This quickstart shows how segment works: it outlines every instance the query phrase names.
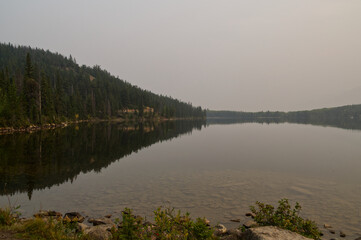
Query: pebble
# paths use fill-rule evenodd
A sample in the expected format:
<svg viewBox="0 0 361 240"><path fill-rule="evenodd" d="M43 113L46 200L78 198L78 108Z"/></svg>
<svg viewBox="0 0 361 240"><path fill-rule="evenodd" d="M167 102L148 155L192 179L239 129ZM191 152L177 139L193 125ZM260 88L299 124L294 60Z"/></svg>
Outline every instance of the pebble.
<svg viewBox="0 0 361 240"><path fill-rule="evenodd" d="M332 226L328 224L324 224L324 228L329 229L327 228L332 228Z"/></svg>
<svg viewBox="0 0 361 240"><path fill-rule="evenodd" d="M331 234L335 234L335 230L330 229L329 231Z"/></svg>
<svg viewBox="0 0 361 240"><path fill-rule="evenodd" d="M214 227L215 229L215 235L218 235L216 236L224 234L227 232L227 228L223 225L222 224L218 224Z"/></svg>
<svg viewBox="0 0 361 240"><path fill-rule="evenodd" d="M344 237L342 238L346 237L346 234L344 232L340 231L340 237Z"/></svg>
<svg viewBox="0 0 361 240"><path fill-rule="evenodd" d="M204 220L206 225L209 226L210 226L210 219L209 221L206 217Z"/></svg>

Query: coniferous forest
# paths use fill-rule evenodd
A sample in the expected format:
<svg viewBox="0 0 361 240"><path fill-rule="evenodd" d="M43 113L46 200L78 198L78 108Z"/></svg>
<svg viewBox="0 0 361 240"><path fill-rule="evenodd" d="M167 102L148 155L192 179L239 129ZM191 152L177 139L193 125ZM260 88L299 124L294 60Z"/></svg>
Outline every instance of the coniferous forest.
<svg viewBox="0 0 361 240"><path fill-rule="evenodd" d="M153 118L205 118L206 112L200 107L195 107L189 104L170 97L156 94L133 85L112 75L99 66L89 67L84 65L79 66L73 56L65 57L58 53L22 46L0 43L0 126L11 126L16 127L60 122L70 120L83 120L95 118L101 119L130 117L134 119Z"/></svg>

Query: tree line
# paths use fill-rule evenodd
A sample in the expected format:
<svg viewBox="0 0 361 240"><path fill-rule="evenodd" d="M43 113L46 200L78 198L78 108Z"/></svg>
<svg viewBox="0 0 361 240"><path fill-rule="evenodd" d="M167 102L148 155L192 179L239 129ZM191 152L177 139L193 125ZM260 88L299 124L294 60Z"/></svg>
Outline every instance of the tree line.
<svg viewBox="0 0 361 240"><path fill-rule="evenodd" d="M207 111L207 122L211 124L218 123L249 122L272 123L278 123L285 122L317 125L332 126L348 129L361 129L361 104L354 105L350 105L338 107L317 109L305 111L277 112L268 111L256 112L219 111L213 111L211 110Z"/></svg>
<svg viewBox="0 0 361 240"><path fill-rule="evenodd" d="M0 43L0 126L25 126L33 124L40 125L46 123L53 123L71 120L98 118L124 117L124 113L132 112L134 118L204 118L207 113L200 107L195 107L190 103L186 103L168 96L160 95L142 89L114 76L99 66L89 67L84 65L79 66L71 55L67 57L60 54L36 48Z"/></svg>

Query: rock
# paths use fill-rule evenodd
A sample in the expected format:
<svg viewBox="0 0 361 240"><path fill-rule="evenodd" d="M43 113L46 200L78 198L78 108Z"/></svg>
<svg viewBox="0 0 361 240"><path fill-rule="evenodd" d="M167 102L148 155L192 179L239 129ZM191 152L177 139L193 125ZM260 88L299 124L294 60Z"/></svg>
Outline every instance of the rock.
<svg viewBox="0 0 361 240"><path fill-rule="evenodd" d="M64 221L73 222L78 222L82 223L85 219L80 213L76 212L68 212L70 213L66 213L63 218Z"/></svg>
<svg viewBox="0 0 361 240"><path fill-rule="evenodd" d="M111 218L113 216L110 214L103 216L106 218Z"/></svg>
<svg viewBox="0 0 361 240"><path fill-rule="evenodd" d="M90 227L82 223L78 223L77 226L77 230L80 232L85 232L87 228L88 229Z"/></svg>
<svg viewBox="0 0 361 240"><path fill-rule="evenodd" d="M257 227L258 225L259 224L254 221L250 220L251 221L248 221L242 225L246 228L248 228Z"/></svg>
<svg viewBox="0 0 361 240"><path fill-rule="evenodd" d="M34 217L41 218L46 218L51 217L58 218L62 216L63 215L59 212L53 211L39 210L39 212L35 214L34 213Z"/></svg>
<svg viewBox="0 0 361 240"><path fill-rule="evenodd" d="M62 217L62 213L54 211L48 211L48 215L50 216L57 217Z"/></svg>
<svg viewBox="0 0 361 240"><path fill-rule="evenodd" d="M328 224L324 224L324 228L328 229L331 228L332 228L332 226Z"/></svg>
<svg viewBox="0 0 361 240"><path fill-rule="evenodd" d="M39 210L39 212L34 214L33 216L37 218L47 217L48 215L47 211Z"/></svg>
<svg viewBox="0 0 361 240"><path fill-rule="evenodd" d="M252 212L249 212L244 215L250 217L254 218L256 215L256 214Z"/></svg>
<svg viewBox="0 0 361 240"><path fill-rule="evenodd" d="M226 233L227 232L227 228L223 225L222 224L218 224L213 228L215 229L214 234L214 235L219 236L220 236Z"/></svg>
<svg viewBox="0 0 361 240"><path fill-rule="evenodd" d="M331 229L328 231L332 234L335 234L335 230Z"/></svg>
<svg viewBox="0 0 361 240"><path fill-rule="evenodd" d="M241 222L241 219L232 219L229 221L236 222Z"/></svg>
<svg viewBox="0 0 361 240"><path fill-rule="evenodd" d="M219 238L222 240L241 240L244 238L232 235L226 235Z"/></svg>
<svg viewBox="0 0 361 240"><path fill-rule="evenodd" d="M93 224L93 226L104 225L115 225L111 219L107 218L102 218L94 219L92 218L88 220L88 222Z"/></svg>
<svg viewBox="0 0 361 240"><path fill-rule="evenodd" d="M274 239L281 240L310 240L310 238L307 238L296 233L288 230L281 229L277 227L273 226L264 226L266 227L261 227L251 228L247 229L243 234L243 239L248 240L276 240Z"/></svg>
<svg viewBox="0 0 361 240"><path fill-rule="evenodd" d="M209 220L205 218L204 217L204 221L207 226L210 226L210 220Z"/></svg>
<svg viewBox="0 0 361 240"><path fill-rule="evenodd" d="M24 224L32 220L32 218L22 218L18 220L20 221L19 222L22 224Z"/></svg>
<svg viewBox="0 0 361 240"><path fill-rule="evenodd" d="M95 240L106 240L111 239L112 236L110 232L105 228L101 226L96 226L94 227L90 227L83 232L88 235L90 239Z"/></svg>
<svg viewBox="0 0 361 240"><path fill-rule="evenodd" d="M226 230L228 231L224 234L226 235L221 236L220 240L238 240L243 239L243 234L241 230L235 229L229 229L231 230Z"/></svg>
<svg viewBox="0 0 361 240"><path fill-rule="evenodd" d="M361 237L359 237L354 240L361 240Z"/></svg>
<svg viewBox="0 0 361 240"><path fill-rule="evenodd" d="M346 235L343 231L340 231L340 237L344 237L342 238L346 237Z"/></svg>

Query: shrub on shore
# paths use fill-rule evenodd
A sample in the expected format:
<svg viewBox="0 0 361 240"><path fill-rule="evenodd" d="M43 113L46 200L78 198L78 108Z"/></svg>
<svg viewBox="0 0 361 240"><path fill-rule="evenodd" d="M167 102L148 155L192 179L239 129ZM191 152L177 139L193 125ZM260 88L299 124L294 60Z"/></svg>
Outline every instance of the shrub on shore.
<svg viewBox="0 0 361 240"><path fill-rule="evenodd" d="M284 198L279 201L279 205L276 210L275 207L271 205L259 202L255 202L258 208L257 210L255 206L250 207L251 211L255 214L254 219L260 226L275 226L295 232L307 237L315 239L320 239L321 233L315 222L311 220L300 217L299 214L301 210L301 207L297 201L293 210L288 200Z"/></svg>
<svg viewBox="0 0 361 240"><path fill-rule="evenodd" d="M216 239L213 235L213 229L208 226L206 220L198 217L195 221L191 219L189 213L183 214L179 211L175 211L174 209L166 208L167 209L158 208L154 213L154 224L146 221L141 217L133 215L130 209L126 209L122 213L122 218L123 220L119 228L112 230L113 239L118 240L127 239L131 240L136 239L162 239L170 239L199 240Z"/></svg>
<svg viewBox="0 0 361 240"><path fill-rule="evenodd" d="M0 208L0 226L9 226L16 222L16 218L17 219L13 209L9 208Z"/></svg>

